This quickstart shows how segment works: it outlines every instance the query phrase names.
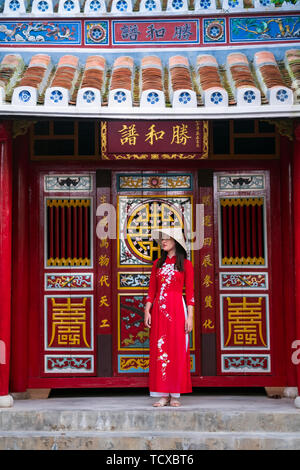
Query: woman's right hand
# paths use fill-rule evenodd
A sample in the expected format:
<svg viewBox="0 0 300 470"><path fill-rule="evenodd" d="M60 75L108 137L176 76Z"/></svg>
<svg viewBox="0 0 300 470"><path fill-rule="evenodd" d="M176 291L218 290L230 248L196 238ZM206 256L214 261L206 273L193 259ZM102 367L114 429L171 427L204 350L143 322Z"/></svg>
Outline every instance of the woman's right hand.
<svg viewBox="0 0 300 470"><path fill-rule="evenodd" d="M144 316L144 323L146 327L151 328L151 315L149 309L145 309Z"/></svg>

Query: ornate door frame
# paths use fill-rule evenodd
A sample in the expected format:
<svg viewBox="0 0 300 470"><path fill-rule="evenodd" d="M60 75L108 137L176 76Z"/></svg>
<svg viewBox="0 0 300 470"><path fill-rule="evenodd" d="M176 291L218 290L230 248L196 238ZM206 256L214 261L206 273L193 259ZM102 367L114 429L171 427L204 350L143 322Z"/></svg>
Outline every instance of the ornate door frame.
<svg viewBox="0 0 300 470"><path fill-rule="evenodd" d="M110 202L116 209L116 222L124 221L119 213L126 196L130 204L145 206L144 202L151 206L156 200L190 198L192 204L201 203L205 205L204 231L204 247L199 251L192 252L195 274L195 326L191 340L193 386L221 386L230 385L264 386L279 385L284 382L286 367L282 354L283 302L281 289L273 288L282 283L282 274L280 270L281 234L280 224L279 165L275 162L265 163L260 170L253 170L254 165L246 165L243 170L218 169L218 165L214 164L215 169L208 169L208 161L203 169L180 170L170 169L131 171L119 169L98 169L96 165L90 165L87 171L78 166L67 171L49 169L37 165L32 173L31 199L33 203L29 226L38 228L30 231L30 319L29 338L30 364L29 368L30 386L70 387L85 386L147 386L147 338L143 329L135 344L127 333L121 316L128 316L119 308L125 309L127 300L142 301L147 292L147 285L152 263L142 255L138 265L128 265L119 262L118 258L126 248L130 253L135 252L134 245L125 242L118 253L119 240L101 240L96 237L96 227L99 220L96 214L99 203ZM91 265L68 267L46 266L43 252L45 245L45 210L48 200L72 199L77 198L81 200L91 199L95 216L93 220L93 260ZM220 215L220 199L240 199L244 197L255 199L263 198L266 205L265 223L268 239L268 264L264 266L223 266L219 263ZM50 327L47 346L45 340L46 301L60 295L74 299L93 296L93 322L86 326L93 327L77 351L70 347L58 350L57 338ZM261 342L256 349L248 344L238 350L228 332L228 313L227 296L234 302L238 300L237 296L250 298L254 296L264 298L265 317L262 326ZM218 188L217 178L222 175L246 176L255 173L264 174L266 184L264 189L234 192ZM93 182L92 190L74 193L74 189L45 191L45 175L65 176L67 181L75 175L91 175ZM229 280L229 272L248 274L267 273L269 282L266 289L252 290L249 285L238 290L234 287L226 288L220 284ZM86 273L93 282L92 290L82 290L73 278L71 285L55 291L46 284L46 274L72 275ZM117 175L137 175L142 182L136 181L126 189ZM180 188L173 182L181 176L190 176L190 183ZM250 361L258 367L263 365L261 355L270 356L266 359L267 369L249 370ZM51 372L46 367L46 356L58 356ZM82 357L76 357L77 362L71 363L72 356L93 357L90 361L92 368L88 369ZM237 353L246 362L238 369L233 360ZM132 322L141 324L142 302L138 307L139 318L132 316ZM163 177L174 177L170 192ZM127 275L137 271L140 284L134 284L138 279ZM227 323L226 329L220 321L225 319ZM63 363L63 355L68 356ZM55 279L60 283L64 280Z"/></svg>
<svg viewBox="0 0 300 470"><path fill-rule="evenodd" d="M116 269L114 293L115 292L114 318L115 326L113 338L113 346L114 356L113 363L114 375L127 377L144 376L148 373L149 337L149 331L144 327L143 318L144 299L146 294L153 261L160 256L160 249L156 241L146 239L150 234L150 229L170 223L183 227L184 222L189 229L193 230L195 211L194 205L197 198L196 172L183 172L171 170L153 171L146 170L131 172L114 172L112 186L116 189L114 203L117 208L117 233L116 248L114 252L114 265ZM200 348L194 328L190 338L191 350L191 374L199 374L199 354L195 351ZM194 253L188 243L188 256L194 264Z"/></svg>
<svg viewBox="0 0 300 470"><path fill-rule="evenodd" d="M32 284L32 309L39 313L38 323L34 322L39 344L39 362L34 361L34 374L44 378L71 377L90 377L96 375L95 360L96 353L95 338L95 257L94 224L95 203L95 171L42 171L38 172L35 192L39 207L37 213L33 215L37 238L32 238L32 251L36 256L37 272L33 273L35 280Z"/></svg>
<svg viewBox="0 0 300 470"><path fill-rule="evenodd" d="M218 352L217 375L270 375L274 374L273 359L273 353L275 348L272 332L276 318L276 311L272 297L272 286L273 278L272 274L271 239L271 224L270 175L269 171L233 171L229 172L214 172L214 196L215 212L218 222L215 229L217 242L215 249L217 278L216 293L218 297L218 315L216 319L218 326L217 350Z"/></svg>

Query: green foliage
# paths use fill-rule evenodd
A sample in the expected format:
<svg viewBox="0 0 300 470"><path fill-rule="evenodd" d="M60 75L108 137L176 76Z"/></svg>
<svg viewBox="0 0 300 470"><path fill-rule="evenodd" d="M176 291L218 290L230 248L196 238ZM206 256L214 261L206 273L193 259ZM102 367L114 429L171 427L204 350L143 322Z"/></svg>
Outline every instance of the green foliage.
<svg viewBox="0 0 300 470"><path fill-rule="evenodd" d="M286 3L289 3L294 4L298 3L298 0L275 0L271 0L273 4L274 3L276 5L281 5L285 2L284 1L286 1Z"/></svg>

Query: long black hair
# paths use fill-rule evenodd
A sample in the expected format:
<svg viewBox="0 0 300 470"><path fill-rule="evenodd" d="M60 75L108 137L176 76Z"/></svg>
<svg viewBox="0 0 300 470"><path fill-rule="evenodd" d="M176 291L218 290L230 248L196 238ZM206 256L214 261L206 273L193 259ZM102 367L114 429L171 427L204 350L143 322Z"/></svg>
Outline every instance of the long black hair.
<svg viewBox="0 0 300 470"><path fill-rule="evenodd" d="M184 269L184 259L187 258L187 254L184 248L175 240L175 253L176 257L175 268L179 271L183 271ZM157 264L157 268L160 268L166 260L168 252L162 249L161 252L161 256L158 261Z"/></svg>

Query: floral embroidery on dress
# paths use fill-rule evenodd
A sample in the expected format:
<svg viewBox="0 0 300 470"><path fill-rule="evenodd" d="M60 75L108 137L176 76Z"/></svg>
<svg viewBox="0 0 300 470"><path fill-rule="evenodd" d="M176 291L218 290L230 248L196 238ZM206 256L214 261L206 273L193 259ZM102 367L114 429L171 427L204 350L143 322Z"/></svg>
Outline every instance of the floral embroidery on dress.
<svg viewBox="0 0 300 470"><path fill-rule="evenodd" d="M172 318L167 310L167 307L165 302L168 294L167 293L168 288L172 281L172 279L175 274L175 272L174 265L170 264L164 264L160 270L161 282L161 289L159 295L159 305L160 311L164 314L166 318L172 321Z"/></svg>
<svg viewBox="0 0 300 470"><path fill-rule="evenodd" d="M162 379L165 380L166 378L166 370L167 366L170 361L168 358L168 354L167 353L163 351L163 344L165 344L165 339L166 335L162 335L164 336L160 337L157 343L157 346L159 350L159 354L157 360L161 361L162 363Z"/></svg>
<svg viewBox="0 0 300 470"><path fill-rule="evenodd" d="M159 258L153 262L149 284L148 297L153 304L152 309L152 327L150 332L149 363L149 387L152 392L168 392L188 393L192 392L189 355L189 335L185 333L184 328L178 328L179 324L183 325L187 314L187 308L194 300L194 279L192 263L185 258L183 271L179 271L176 266L176 256L167 256L163 264L160 268ZM182 294L185 285L185 298Z"/></svg>

